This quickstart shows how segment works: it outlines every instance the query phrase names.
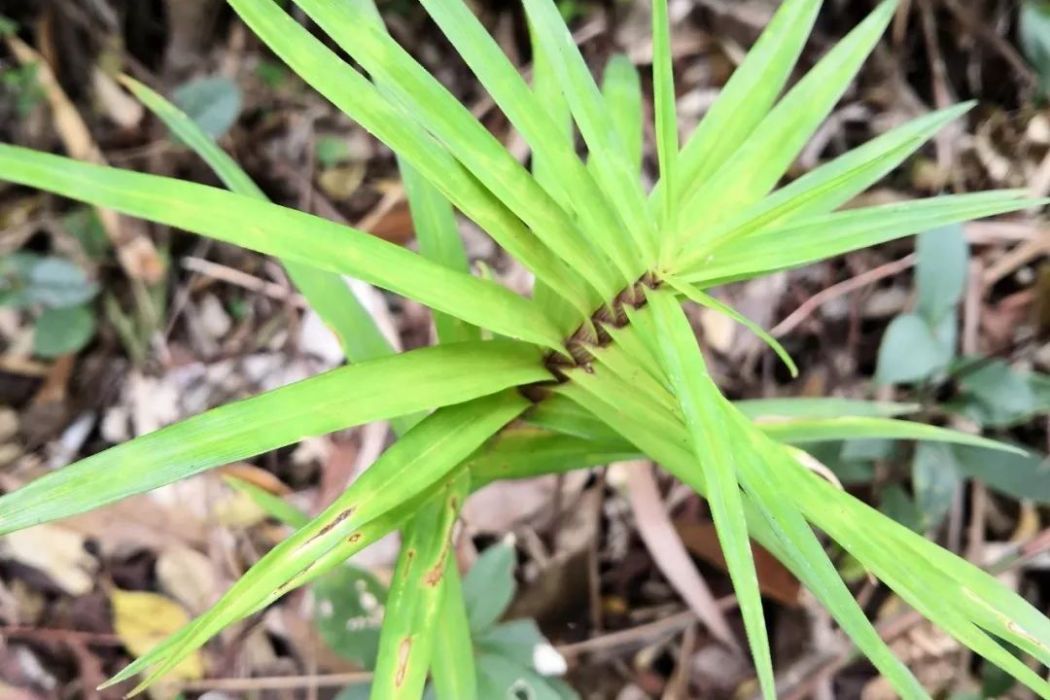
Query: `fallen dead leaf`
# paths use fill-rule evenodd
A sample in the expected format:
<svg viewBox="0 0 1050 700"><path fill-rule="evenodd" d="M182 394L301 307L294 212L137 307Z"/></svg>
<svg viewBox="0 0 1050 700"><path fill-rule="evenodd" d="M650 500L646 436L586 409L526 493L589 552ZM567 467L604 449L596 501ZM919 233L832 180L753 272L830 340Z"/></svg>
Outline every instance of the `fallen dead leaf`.
<svg viewBox="0 0 1050 700"><path fill-rule="evenodd" d="M82 596L94 588L94 576L98 563L84 548L85 537L79 533L57 525L42 525L11 533L0 540L0 557L14 561L41 571L57 586L70 596Z"/></svg>
<svg viewBox="0 0 1050 700"><path fill-rule="evenodd" d="M169 635L177 631L190 620L183 608L173 601L155 593L114 589L110 595L114 618L114 631L121 640L129 653L137 657L145 654ZM194 652L177 665L168 675L168 679L194 680L203 676L203 664L199 652Z"/></svg>
<svg viewBox="0 0 1050 700"><path fill-rule="evenodd" d="M752 549L761 592L769 598L784 605L795 607L800 604L801 587L797 579L774 557L763 548L752 542ZM713 523L693 523L675 522L675 528L690 552L725 571L726 565Z"/></svg>
<svg viewBox="0 0 1050 700"><path fill-rule="evenodd" d="M156 573L161 589L182 604L193 613L203 612L214 600L219 586L213 563L207 556L192 548L176 544L161 552L156 562Z"/></svg>

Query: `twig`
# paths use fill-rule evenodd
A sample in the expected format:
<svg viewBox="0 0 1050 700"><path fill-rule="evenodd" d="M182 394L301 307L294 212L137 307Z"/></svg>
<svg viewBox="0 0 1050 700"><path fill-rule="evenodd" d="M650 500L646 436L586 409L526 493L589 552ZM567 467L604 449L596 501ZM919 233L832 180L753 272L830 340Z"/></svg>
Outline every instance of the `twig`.
<svg viewBox="0 0 1050 700"><path fill-rule="evenodd" d="M15 638L69 643L74 641L83 644L113 646L121 647L124 643L116 634L89 632L85 631L54 628L38 628L22 626L0 626L0 638Z"/></svg>
<svg viewBox="0 0 1050 700"><path fill-rule="evenodd" d="M708 585L696 568L668 516L656 484L651 465L647 461L639 464L632 464L625 469L627 484L627 496L641 537L657 566L678 593L713 635L731 649L740 651L729 625Z"/></svg>
<svg viewBox="0 0 1050 700"><path fill-rule="evenodd" d="M1038 84L1038 77L1029 64L1011 44L1003 39L989 24L973 16L972 10L964 9L957 0L940 0L951 11L964 26L978 38L992 47L1011 67L1015 75L1019 76L1029 88Z"/></svg>
<svg viewBox="0 0 1050 700"><path fill-rule="evenodd" d="M813 296L771 330L773 336L779 338L787 335L794 330L820 307L829 301L861 289L880 280L896 275L914 266L917 258L914 253L898 260L879 266L854 277L829 287Z"/></svg>
<svg viewBox="0 0 1050 700"><path fill-rule="evenodd" d="M306 308L306 302L301 295L291 292L282 285L267 281L233 268L196 257L184 257L181 262L181 266L186 270L228 283L282 302L290 302L298 308Z"/></svg>
<svg viewBox="0 0 1050 700"><path fill-rule="evenodd" d="M572 660L587 654L611 653L645 646L655 640L662 639L680 632L699 621L695 613L691 609L653 622L627 629L603 635L579 642L556 646L557 650L566 658ZM720 609L727 610L736 605L736 596L727 596L716 601Z"/></svg>
<svg viewBox="0 0 1050 700"><path fill-rule="evenodd" d="M227 678L207 679L172 683L168 686L184 691L242 691L288 689L340 687L368 683L372 678L372 672L349 672L334 674L260 677L252 678Z"/></svg>

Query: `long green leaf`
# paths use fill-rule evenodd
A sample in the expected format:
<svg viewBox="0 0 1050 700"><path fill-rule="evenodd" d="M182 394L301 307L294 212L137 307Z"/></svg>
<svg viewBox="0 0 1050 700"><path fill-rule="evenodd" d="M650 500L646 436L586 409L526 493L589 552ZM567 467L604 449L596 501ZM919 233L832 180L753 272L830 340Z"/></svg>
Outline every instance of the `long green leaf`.
<svg viewBox="0 0 1050 700"><path fill-rule="evenodd" d="M342 276L299 263L288 262L286 268L293 282L338 338L348 359L359 362L392 354L393 350L362 303L348 286ZM266 195L233 159L191 119L159 94L132 78L123 75L122 83L182 141L204 160L226 186L234 193L267 201Z"/></svg>
<svg viewBox="0 0 1050 700"><path fill-rule="evenodd" d="M784 478L783 472L797 469L797 465L783 463L792 461L783 448L764 437L751 426L743 415L727 405L725 409L733 414L730 428L733 441L740 446L738 464L743 485L767 523L769 530L787 555L786 563L826 606L847 633L891 683L903 698L927 698L925 691L903 663L896 657L879 636L846 586L801 512L784 494L791 493L789 479Z"/></svg>
<svg viewBox="0 0 1050 700"><path fill-rule="evenodd" d="M599 89L559 12L553 0L524 0L525 9L540 41L550 56L578 126L596 166L593 171L607 198L617 210L642 255L643 269L648 267L655 259L655 230L647 214L647 209L638 174L632 167L623 143L616 130Z"/></svg>
<svg viewBox="0 0 1050 700"><path fill-rule="evenodd" d="M532 150L536 179L566 211L575 212L590 239L616 266L621 276L618 281L621 288L644 272L632 251L628 234L576 153L568 107L544 50L534 50L533 66L534 90L530 90L524 79L500 47L462 0L422 0L423 5L510 121L521 133Z"/></svg>
<svg viewBox="0 0 1050 700"><path fill-rule="evenodd" d="M478 489L496 480L521 479L565 472L599 465L639 458L639 453L632 445L621 438L599 440L557 433L530 427L518 427L503 432L497 440L469 461L469 467L473 480L473 488Z"/></svg>
<svg viewBox="0 0 1050 700"><path fill-rule="evenodd" d="M729 426L726 412L721 405L721 396L707 373L698 344L688 321L673 294L657 291L646 294L660 335L664 365L684 414L694 454L703 468L707 483L707 495L718 535L740 606L763 694L767 698L775 698L776 690L767 630L762 610L762 604L736 468L736 449L727 431Z"/></svg>
<svg viewBox="0 0 1050 700"><path fill-rule="evenodd" d="M675 226L676 203L675 196L676 178L675 174L679 145L676 100L670 32L670 22L667 0L652 0L653 71L655 128L658 158L660 166L660 178L664 185L660 220L664 228Z"/></svg>
<svg viewBox="0 0 1050 700"><path fill-rule="evenodd" d="M402 547L388 596L372 689L372 698L402 698L414 700L422 695L434 648L435 636L433 632L445 602L443 584L450 561L454 561L453 529L470 486L470 473L465 470L423 507L404 531Z"/></svg>
<svg viewBox="0 0 1050 700"><path fill-rule="evenodd" d="M679 247L699 231L719 223L767 194L775 185L813 133L832 110L877 42L894 15L897 0L885 0L882 4L822 59L818 65L766 116L747 140L706 184L687 197L679 220L680 226L673 245L665 248L662 263L672 263Z"/></svg>
<svg viewBox="0 0 1050 700"><path fill-rule="evenodd" d="M894 439L938 442L973 446L1024 455L1024 451L1012 445L963 432L932 426L917 422L875 417L833 417L827 418L776 420L759 424L764 433L780 441L794 444L855 439Z"/></svg>
<svg viewBox="0 0 1050 700"><path fill-rule="evenodd" d="M741 324L768 345L791 372L792 377L798 377L798 370L797 366L782 344L755 322L744 316L731 307L700 290L671 276L666 276L665 281L679 293L694 302L706 308L711 309Z"/></svg>
<svg viewBox="0 0 1050 700"><path fill-rule="evenodd" d="M443 600L440 620L434 631L434 648L431 669L432 680L438 700L477 700L477 673L474 661L474 652L468 618L462 591L462 586L454 555L447 563L448 570L443 587Z"/></svg>
<svg viewBox="0 0 1050 700"><path fill-rule="evenodd" d="M800 218L829 213L848 202L885 176L930 139L938 131L951 121L963 115L974 105L970 102L926 115L893 130L819 167L729 219L686 247L679 265L685 268L701 260L711 251L726 243L773 227L782 226Z"/></svg>
<svg viewBox="0 0 1050 700"><path fill-rule="evenodd" d="M111 680L111 684L148 669L148 675L133 692L141 691L168 672L190 653L227 625L282 596L299 577L322 557L344 543L354 546L362 539L362 528L394 511L415 497L429 494L485 441L528 406L528 402L513 390L441 409L425 419L394 445L369 469L362 474L323 514L272 550L234 584L212 608L177 635L177 643L165 644L138 660Z"/></svg>
<svg viewBox="0 0 1050 700"><path fill-rule="evenodd" d="M753 132L768 113L787 81L812 29L822 4L822 0L787 0L781 6L758 41L723 89L718 99L686 142L679 159L679 185L675 192L675 202L681 202L684 196L698 188L725 163ZM652 195L659 197L660 184Z"/></svg>
<svg viewBox="0 0 1050 700"><path fill-rule="evenodd" d="M200 472L293 443L371 421L383 420L435 407L457 403L498 392L503 388L546 379L536 348L509 340L439 346L342 368L246 400L229 404L95 455L39 479L17 491L0 498L0 534L80 513L137 493L144 492Z"/></svg>
<svg viewBox="0 0 1050 700"><path fill-rule="evenodd" d="M417 300L429 306L505 335L558 348L559 334L530 302L495 284L444 268L400 247L351 228L287 208L194 183L78 162L70 159L0 144L0 178L54 192L71 198L204 235L325 270L350 275Z"/></svg>
<svg viewBox="0 0 1050 700"><path fill-rule="evenodd" d="M407 162L398 162L410 208L413 223L421 255L452 270L469 274L469 264L457 226L454 212L449 202ZM453 316L438 312L433 316L439 342L456 342L481 339L478 329Z"/></svg>
<svg viewBox="0 0 1050 700"><path fill-rule="evenodd" d="M601 253L589 245L568 215L485 127L471 115L470 111L384 31L361 19L359 10L349 3L334 3L327 0L295 0L297 4L339 45L356 60L402 104L406 114L413 115L447 147L460 162L531 229L537 237L597 290L602 300L612 298L619 290Z"/></svg>
<svg viewBox="0 0 1050 700"><path fill-rule="evenodd" d="M805 219L730 242L693 267L675 275L687 281L709 286L800 266L845 253L951 224L1014 211L1041 204L1042 200L1025 200L1023 191L1001 191L975 194L944 196L932 199L849 210Z"/></svg>
<svg viewBox="0 0 1050 700"><path fill-rule="evenodd" d="M573 383L559 387L559 392L569 396L616 428L685 483L704 495L708 489L704 473L696 467L696 460L686 438L684 426L670 427L660 424L651 424L641 416L637 395L629 390L611 393L610 377L599 372L594 375L574 374ZM827 576L827 568L818 560L796 559L797 549L782 545L782 536L762 511L752 505L753 496L747 493L744 503L750 533L765 547L783 561L794 574L811 590L819 594L842 626L860 645L904 697L916 697L908 692L915 686L897 660L888 652L870 629L870 625L857 605L842 597L841 580L836 593L834 584ZM792 533L798 546L803 546L802 531Z"/></svg>
<svg viewBox="0 0 1050 700"><path fill-rule="evenodd" d="M640 75L638 69L626 54L618 53L609 58L602 75L602 95L607 107L612 123L625 147L631 169L640 178L642 173L644 150L644 100Z"/></svg>
<svg viewBox="0 0 1050 700"><path fill-rule="evenodd" d="M230 4L249 27L284 61L301 77L334 105L373 134L411 164L461 211L475 222L527 268L570 302L588 299L587 287L505 207L438 142L398 105L393 104L368 80L326 47L270 0L230 0ZM590 313L586 303L578 303L581 319ZM374 23L374 18L361 20Z"/></svg>

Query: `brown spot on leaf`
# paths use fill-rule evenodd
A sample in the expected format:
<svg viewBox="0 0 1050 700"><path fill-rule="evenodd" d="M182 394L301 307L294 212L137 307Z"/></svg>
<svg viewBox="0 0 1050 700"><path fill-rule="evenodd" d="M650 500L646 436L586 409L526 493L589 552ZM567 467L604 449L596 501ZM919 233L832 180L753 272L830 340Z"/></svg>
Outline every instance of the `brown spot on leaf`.
<svg viewBox="0 0 1050 700"><path fill-rule="evenodd" d="M353 514L357 507L351 507L339 513L333 521L325 525L318 533L311 537L307 544L311 543L330 532L340 524L346 520Z"/></svg>
<svg viewBox="0 0 1050 700"><path fill-rule="evenodd" d="M396 687L400 688L403 684L406 677L409 664L412 644L412 637L405 637L400 643L398 649L398 659L394 682Z"/></svg>

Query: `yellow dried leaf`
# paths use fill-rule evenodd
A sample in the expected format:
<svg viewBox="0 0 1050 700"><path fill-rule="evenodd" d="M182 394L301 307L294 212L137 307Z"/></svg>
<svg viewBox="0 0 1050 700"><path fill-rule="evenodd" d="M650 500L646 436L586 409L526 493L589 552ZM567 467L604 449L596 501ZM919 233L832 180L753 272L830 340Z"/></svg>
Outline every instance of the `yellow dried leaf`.
<svg viewBox="0 0 1050 700"><path fill-rule="evenodd" d="M178 630L190 620L183 608L173 601L155 593L115 590L110 595L114 618L114 630L128 651L135 656L144 655L168 636ZM167 677L172 679L193 680L201 678L203 674L203 665L199 652L194 652L173 669Z"/></svg>

